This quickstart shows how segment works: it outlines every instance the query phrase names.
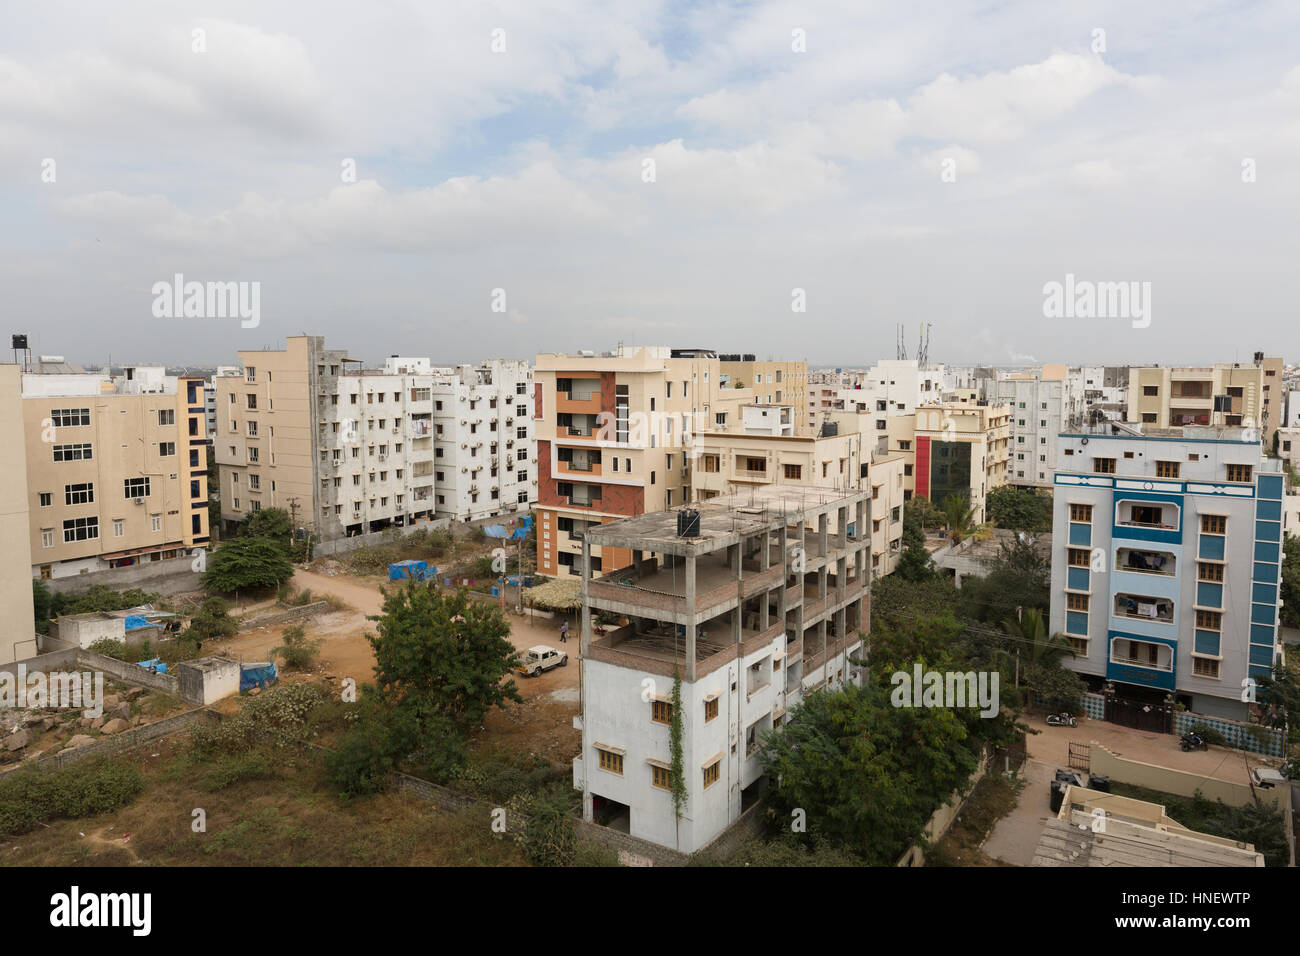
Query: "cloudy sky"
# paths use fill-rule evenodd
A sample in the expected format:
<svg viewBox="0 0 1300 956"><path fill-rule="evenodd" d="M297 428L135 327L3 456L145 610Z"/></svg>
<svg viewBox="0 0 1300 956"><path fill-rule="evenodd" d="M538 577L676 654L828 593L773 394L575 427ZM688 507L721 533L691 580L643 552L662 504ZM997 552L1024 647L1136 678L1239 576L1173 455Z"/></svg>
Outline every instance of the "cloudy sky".
<svg viewBox="0 0 1300 956"><path fill-rule="evenodd" d="M932 323L931 357L951 362L1209 362L1248 359L1254 349L1300 359L1294 279L1300 221L1300 4L1284 2L825 2L813 3L517 2L60 3L9 5L0 37L0 289L8 332L32 332L37 349L76 360L217 364L307 331L368 360L399 351L451 362L630 344L708 347L850 366L893 355L898 322L914 348L919 323ZM157 318L153 285L180 273L188 281L260 282L260 323L252 329L231 318ZM1082 280L1150 282L1150 320L1044 317L1045 283Z"/></svg>

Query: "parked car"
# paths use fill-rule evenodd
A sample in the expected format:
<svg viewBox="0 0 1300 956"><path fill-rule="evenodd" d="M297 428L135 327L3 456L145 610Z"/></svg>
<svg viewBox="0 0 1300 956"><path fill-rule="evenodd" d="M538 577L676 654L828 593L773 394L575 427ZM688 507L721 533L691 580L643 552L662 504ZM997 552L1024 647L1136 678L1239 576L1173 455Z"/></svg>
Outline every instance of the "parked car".
<svg viewBox="0 0 1300 956"><path fill-rule="evenodd" d="M1279 771L1270 768L1257 767L1251 770L1251 778L1252 782L1256 787L1265 788L1271 788L1287 780Z"/></svg>
<svg viewBox="0 0 1300 956"><path fill-rule="evenodd" d="M546 645L538 645L528 649L521 664L514 669L525 676L532 677L540 676L544 672L558 666L567 666L567 653Z"/></svg>

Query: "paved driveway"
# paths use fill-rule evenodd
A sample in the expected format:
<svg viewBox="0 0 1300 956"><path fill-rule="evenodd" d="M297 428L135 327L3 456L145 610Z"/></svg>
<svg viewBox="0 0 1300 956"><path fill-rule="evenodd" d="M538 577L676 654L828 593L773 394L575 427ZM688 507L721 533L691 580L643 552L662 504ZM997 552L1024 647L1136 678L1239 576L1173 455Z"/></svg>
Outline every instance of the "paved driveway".
<svg viewBox="0 0 1300 956"><path fill-rule="evenodd" d="M1014 865L1029 866L1046 823L1053 815L1050 808L1050 783L1057 769L1056 765L1029 757L1023 764L1021 775L1025 783L1011 812L997 822L982 848L988 856Z"/></svg>

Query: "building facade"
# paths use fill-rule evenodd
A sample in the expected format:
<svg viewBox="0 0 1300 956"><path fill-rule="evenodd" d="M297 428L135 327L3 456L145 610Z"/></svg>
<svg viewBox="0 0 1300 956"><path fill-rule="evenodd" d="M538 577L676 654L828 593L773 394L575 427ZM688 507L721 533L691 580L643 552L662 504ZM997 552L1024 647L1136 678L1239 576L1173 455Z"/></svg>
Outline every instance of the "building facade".
<svg viewBox="0 0 1300 956"><path fill-rule="evenodd" d="M1274 435L1284 416L1280 359L1270 359L1257 352L1256 364L1226 363L1202 367L1136 367L1130 369L1128 422L1142 424L1144 429L1176 427L1185 425L1243 427L1260 430L1266 449L1271 449Z"/></svg>
<svg viewBox="0 0 1300 956"><path fill-rule="evenodd" d="M1079 656L1065 663L1128 705L1161 708L1172 700L1199 714L1245 720L1249 704L1243 701L1243 680L1268 673L1276 658L1282 539L1284 480L1275 460L1262 459L1259 438L1240 428L1185 427L1180 430L1144 430L1144 434L1062 434L1054 506L1050 631L1068 636Z"/></svg>
<svg viewBox="0 0 1300 956"><path fill-rule="evenodd" d="M574 787L583 790L583 817L688 854L705 847L757 798L763 771L758 757L764 733L785 723L787 713L810 691L862 682L857 660L869 629L870 497L866 493L777 486L700 502L693 531L678 535L678 512L653 513L604 524L584 536L581 568L594 548L629 556L627 566L583 573L582 751L574 761ZM670 739L674 675L681 677L682 770L687 799L680 822L673 811ZM600 613L627 622L596 634L593 618Z"/></svg>
<svg viewBox="0 0 1300 956"><path fill-rule="evenodd" d="M5 624L0 630L0 665L36 656L34 611L33 604L30 516L32 503L28 494L25 435L21 371L19 365L0 365L0 445L11 452L0 457L0 606L5 609Z"/></svg>
<svg viewBox="0 0 1300 956"><path fill-rule="evenodd" d="M189 558L191 551L209 543L204 380L169 376L162 367L128 366L117 377L105 372L33 372L22 375L23 422L30 521L31 574L46 580L173 559Z"/></svg>

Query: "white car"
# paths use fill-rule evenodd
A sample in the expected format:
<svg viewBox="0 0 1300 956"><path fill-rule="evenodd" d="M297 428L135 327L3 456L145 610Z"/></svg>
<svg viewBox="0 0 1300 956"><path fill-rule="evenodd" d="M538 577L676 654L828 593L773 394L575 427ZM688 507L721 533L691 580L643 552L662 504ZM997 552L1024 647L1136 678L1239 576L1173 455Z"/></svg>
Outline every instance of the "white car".
<svg viewBox="0 0 1300 956"><path fill-rule="evenodd" d="M1262 788L1272 788L1287 780L1280 772L1274 769L1258 767L1251 770L1251 775L1252 781L1255 786Z"/></svg>
<svg viewBox="0 0 1300 956"><path fill-rule="evenodd" d="M567 666L567 653L546 645L538 645L528 649L520 666L515 668L519 672L528 677L535 677L557 666Z"/></svg>

